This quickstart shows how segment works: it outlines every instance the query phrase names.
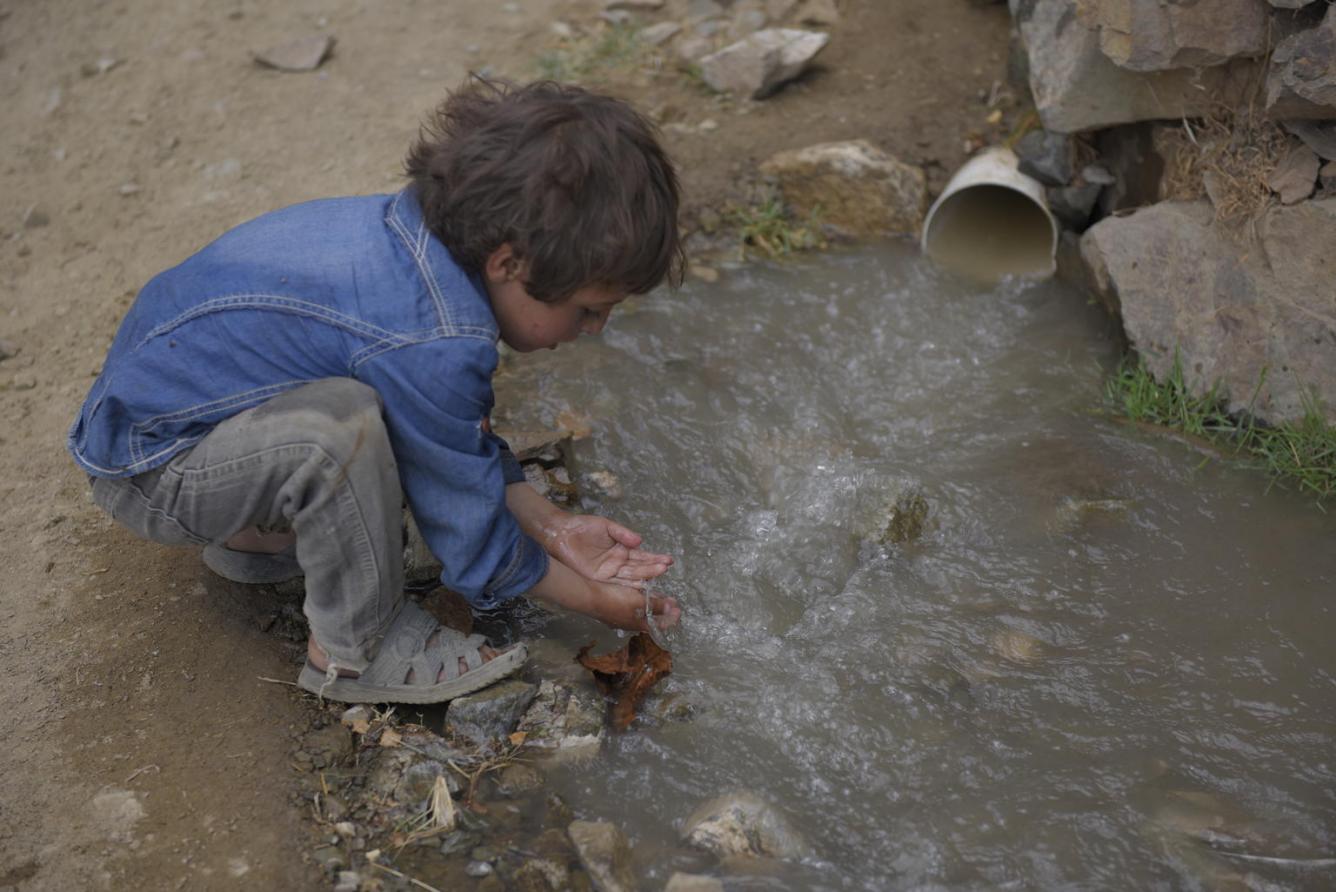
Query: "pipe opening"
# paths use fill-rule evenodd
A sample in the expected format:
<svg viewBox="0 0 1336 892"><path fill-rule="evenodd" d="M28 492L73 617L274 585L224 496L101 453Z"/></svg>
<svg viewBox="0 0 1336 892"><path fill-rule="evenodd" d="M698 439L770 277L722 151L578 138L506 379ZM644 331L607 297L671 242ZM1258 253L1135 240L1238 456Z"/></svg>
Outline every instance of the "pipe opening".
<svg viewBox="0 0 1336 892"><path fill-rule="evenodd" d="M1055 225L1047 211L1031 197L1012 187L984 183L965 187L948 196L935 207L926 224L923 240L924 251L936 262L952 271L975 279L994 281L1008 275L1043 277L1053 273L1057 233Z"/></svg>

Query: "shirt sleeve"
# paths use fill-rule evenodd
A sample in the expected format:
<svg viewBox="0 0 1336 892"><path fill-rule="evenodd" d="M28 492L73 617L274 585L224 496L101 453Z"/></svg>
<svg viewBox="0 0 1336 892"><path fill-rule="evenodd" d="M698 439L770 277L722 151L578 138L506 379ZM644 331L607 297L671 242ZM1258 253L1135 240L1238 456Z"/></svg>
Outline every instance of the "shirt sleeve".
<svg viewBox="0 0 1336 892"><path fill-rule="evenodd" d="M505 487L511 478L509 463L523 480L523 473L504 441L489 432L485 423L493 404L491 376L496 364L495 347L487 341L460 338L439 340L397 348L379 354L359 366L356 377L375 388L382 398L387 429L407 499L426 542L443 567L441 582L479 608L492 608L529 590L548 572L548 557L541 547L522 531L505 503Z"/></svg>

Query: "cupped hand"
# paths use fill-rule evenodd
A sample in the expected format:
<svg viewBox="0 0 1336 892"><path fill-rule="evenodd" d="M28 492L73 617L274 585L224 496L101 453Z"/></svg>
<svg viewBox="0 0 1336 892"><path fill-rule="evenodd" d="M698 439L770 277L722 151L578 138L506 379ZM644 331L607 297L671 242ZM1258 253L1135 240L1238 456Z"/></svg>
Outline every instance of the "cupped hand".
<svg viewBox="0 0 1336 892"><path fill-rule="evenodd" d="M550 554L585 578L595 582L616 584L637 589L643 588L646 582L663 574L674 563L671 556L641 550L642 536L608 519L594 515L565 515L554 521L544 532L545 545Z"/></svg>
<svg viewBox="0 0 1336 892"><path fill-rule="evenodd" d="M681 619L681 609L676 598L653 594L649 595L651 617L646 616L646 594L641 590L618 584L593 583L595 599L586 613L612 627L632 631L649 631L648 622L652 618L658 630L666 631L675 627Z"/></svg>

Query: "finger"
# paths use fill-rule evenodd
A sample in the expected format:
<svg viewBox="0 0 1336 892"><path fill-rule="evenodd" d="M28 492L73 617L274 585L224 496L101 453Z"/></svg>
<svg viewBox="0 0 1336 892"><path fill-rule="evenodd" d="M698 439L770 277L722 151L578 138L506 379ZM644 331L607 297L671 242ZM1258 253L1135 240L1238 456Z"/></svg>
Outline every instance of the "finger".
<svg viewBox="0 0 1336 892"><path fill-rule="evenodd" d="M667 630L676 626L681 619L681 610L676 598L661 596L650 596L651 608L656 625L662 630Z"/></svg>
<svg viewBox="0 0 1336 892"><path fill-rule="evenodd" d="M625 564L617 570L615 577L619 580L627 580L642 581L655 578L663 574L667 570L666 566L654 564L635 565Z"/></svg>
<svg viewBox="0 0 1336 892"><path fill-rule="evenodd" d="M666 566L670 565L674 562L674 558L669 555L650 552L638 548L631 550L628 554L628 560L633 562L656 563L661 563Z"/></svg>
<svg viewBox="0 0 1336 892"><path fill-rule="evenodd" d="M607 530L609 534L614 540L630 549L636 549L643 542L643 537L631 530L613 521L607 521Z"/></svg>

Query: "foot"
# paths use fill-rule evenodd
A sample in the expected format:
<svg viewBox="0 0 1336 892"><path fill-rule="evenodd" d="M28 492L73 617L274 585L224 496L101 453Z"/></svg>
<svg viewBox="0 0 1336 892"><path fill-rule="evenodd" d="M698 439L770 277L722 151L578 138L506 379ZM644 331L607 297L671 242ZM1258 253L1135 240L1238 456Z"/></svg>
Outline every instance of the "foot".
<svg viewBox="0 0 1336 892"><path fill-rule="evenodd" d="M325 672L329 664L329 657L326 651L318 645L312 635L308 639L308 659L312 666L321 672ZM477 650L485 664L502 653L487 645L483 645ZM359 673L351 670L340 668L336 671L340 677L353 678L359 677ZM415 672L410 668L404 681L405 685L415 683ZM464 659L460 658L458 662L460 675L469 671ZM428 638L428 646L434 645L439 637L439 631ZM445 680L443 668L434 682L438 683Z"/></svg>

